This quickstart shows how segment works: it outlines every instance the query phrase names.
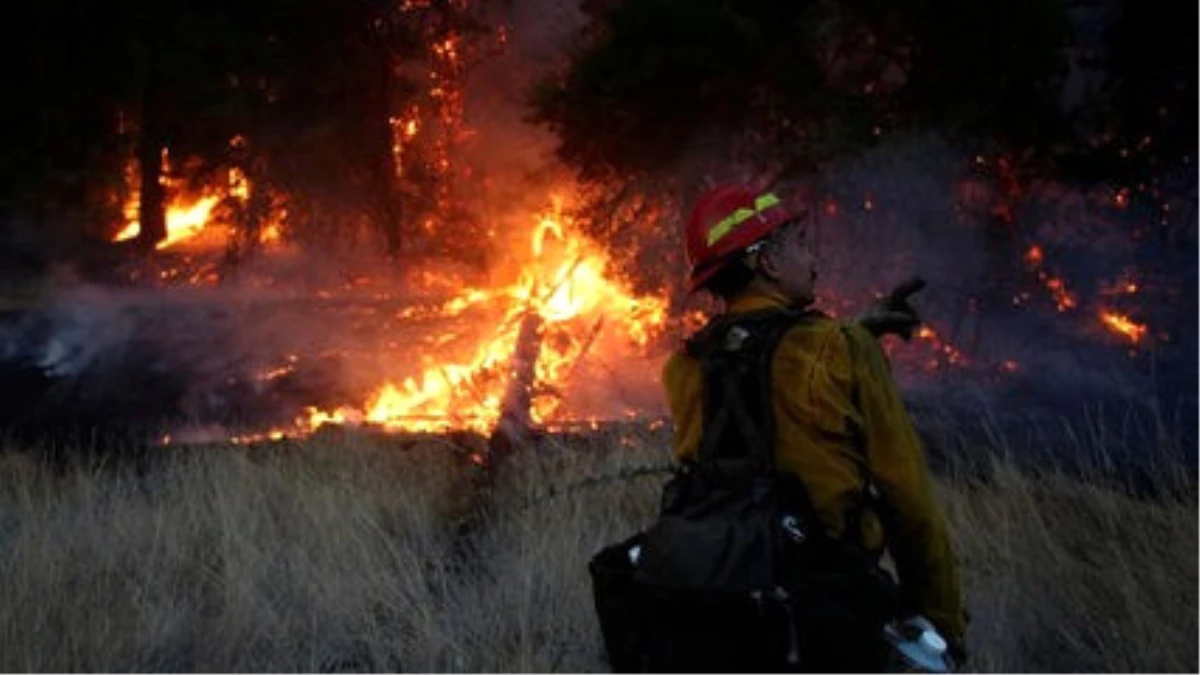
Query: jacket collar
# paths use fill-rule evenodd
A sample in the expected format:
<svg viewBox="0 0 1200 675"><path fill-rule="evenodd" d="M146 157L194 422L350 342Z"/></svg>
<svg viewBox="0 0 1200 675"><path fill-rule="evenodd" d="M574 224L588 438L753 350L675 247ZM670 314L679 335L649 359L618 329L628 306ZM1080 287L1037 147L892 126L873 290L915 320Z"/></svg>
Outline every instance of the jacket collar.
<svg viewBox="0 0 1200 675"><path fill-rule="evenodd" d="M791 308L791 304L785 296L777 292L756 290L748 290L731 301L727 308L727 313L734 314L742 314L767 309L782 309Z"/></svg>

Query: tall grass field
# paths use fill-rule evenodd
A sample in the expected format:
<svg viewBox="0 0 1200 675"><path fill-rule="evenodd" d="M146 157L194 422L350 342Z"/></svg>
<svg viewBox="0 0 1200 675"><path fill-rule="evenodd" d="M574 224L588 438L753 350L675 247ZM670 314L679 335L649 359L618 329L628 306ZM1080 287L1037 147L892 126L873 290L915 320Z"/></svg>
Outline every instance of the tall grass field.
<svg viewBox="0 0 1200 675"><path fill-rule="evenodd" d="M482 439L466 437L381 437L355 432L323 433L307 440L265 447L223 446L164 450L151 461L47 465L26 451L0 451L0 671L517 671L607 671L585 564L595 551L652 521L668 458L669 429L629 428L541 440L508 459L484 502L474 498L467 452L481 447ZM1131 490L1116 470L1062 473L1017 463L1002 436L989 447L963 447L984 470L939 472L937 486L961 561L971 617L968 668L977 671L1197 671L1197 496L1194 466L1175 458L1158 461L1153 489Z"/></svg>

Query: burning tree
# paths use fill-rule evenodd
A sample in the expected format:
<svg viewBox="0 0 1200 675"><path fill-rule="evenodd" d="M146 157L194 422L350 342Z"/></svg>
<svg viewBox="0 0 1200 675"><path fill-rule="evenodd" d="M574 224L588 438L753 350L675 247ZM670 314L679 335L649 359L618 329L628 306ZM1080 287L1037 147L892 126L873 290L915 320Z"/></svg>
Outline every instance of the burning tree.
<svg viewBox="0 0 1200 675"><path fill-rule="evenodd" d="M1109 252L1128 243L1112 235L1155 184L1073 186L1063 158L1083 156L1075 120L1057 104L1071 22L1065 4L746 3L650 1L582 3L583 23L563 30L575 46L518 62L512 56L524 37L519 3L278 1L146 9L128 0L109 8L127 20L111 32L88 33L68 2L20 4L35 29L18 40L33 57L6 87L32 86L43 126L0 160L14 214L77 210L106 250L139 241L132 265L103 265L108 276L164 289L153 311L144 296L119 299L120 321L166 310L175 321L154 321L166 371L204 372L175 391L177 416L221 421L221 433L245 439L308 433L321 425L354 423L394 430L489 429L507 416L524 425L567 426L614 418L658 416L657 360L670 341L704 318L680 289L679 211L707 181L737 176L757 181L808 205L831 268L825 307L846 315L895 280L877 272L942 265L929 313L935 319L896 360L918 372L967 371L1011 379L1030 368L1023 355L980 342L993 325L1027 322L1058 340L1103 338L1143 355L1174 333L1141 307L1163 287L1137 262L1106 254L1101 269L1080 269L1074 252L1109 235ZM117 351L20 339L18 354L58 377L86 370L86 357ZM548 71L533 100L538 128L480 91L517 90ZM197 324L223 339L211 351L182 331ZM1068 194L1081 205L1071 217L1045 214ZM85 53L97 82L82 82L69 68ZM529 158L550 139L564 165ZM1084 317L1069 329L1042 330L1046 317ZM1154 140L1129 155L1167 161ZM937 258L949 243L962 266L952 270ZM69 108L65 92L78 84L80 107ZM88 188L67 200L75 179Z"/></svg>
<svg viewBox="0 0 1200 675"><path fill-rule="evenodd" d="M607 186L597 203L608 210L645 198L647 185L669 222L704 184L732 176L772 185L808 204L836 254L873 261L864 266L874 270L911 264L914 251L894 250L891 260L875 255L882 240L948 249L931 236L961 238L947 228L978 232L989 255L987 288L957 299L953 314L996 313L1045 293L1060 314L1075 311L1084 300L1047 245L1050 230L1082 232L1092 226L1068 222L1062 212L1070 201L1102 223L1107 237L1124 237L1133 249L1149 238L1167 240L1178 255L1194 237L1195 66L1170 54L1191 39L1169 24L1188 25L1194 9L1119 2L1095 3L741 3L654 1L589 3L590 20L568 65L543 82L533 101L538 118L558 132L558 156L591 182ZM888 158L932 132L945 142L932 152L958 154L941 165L894 165L895 178L849 165L857 158ZM1104 288L1126 272L1110 268L1103 283L1087 283L1089 324L1136 343L1150 331L1126 329ZM834 276L843 297L826 298L844 311L887 281L859 273ZM899 186L913 170L946 175L942 188L918 195ZM626 233L602 217L594 233L608 242ZM1135 38L1155 34L1155 48L1133 48ZM899 202L928 198L928 209L899 208ZM1126 213L1137 200L1147 218ZM911 235L879 237L886 220L888 231ZM934 350L944 355L947 347L937 339ZM876 288L862 288L864 275Z"/></svg>
<svg viewBox="0 0 1200 675"><path fill-rule="evenodd" d="M245 246L254 244L273 216L286 207L293 235L330 242L346 237L345 230L372 229L383 234L392 253L399 252L407 223L401 208L406 199L395 179L395 121L429 95L428 70L408 65L442 59L445 46L468 35L473 28L464 3L266 2L251 5L218 2L194 8L129 0L77 11L72 3L18 3L17 11L24 12L32 29L12 37L28 64L12 74L6 95L13 101L27 97L39 123L29 135L24 118L8 129L24 134L9 140L12 169L32 174L34 211L67 205L61 186L64 173L94 185L73 206L94 223L89 228L98 235L124 230L136 218L133 238L146 251L169 239L170 209L188 208L217 191L229 192L225 177L230 170L240 173L245 194L237 214ZM415 178L420 157L406 158ZM132 175L133 183L113 179Z"/></svg>
<svg viewBox="0 0 1200 675"><path fill-rule="evenodd" d="M696 149L711 151L711 157L785 175L808 172L833 157L865 148L897 130L934 129L956 136L984 136L1012 144L1043 141L1061 128L1054 105L1055 84L1062 75L1060 49L1070 31L1065 4L1056 2L902 3L731 3L655 0L601 4L592 18L593 28L562 77L548 81L535 99L539 117L560 133L559 156L588 177L662 170Z"/></svg>
<svg viewBox="0 0 1200 675"><path fill-rule="evenodd" d="M582 235L573 215L577 188L559 171L535 180L485 174L463 156L476 134L465 119L467 76L475 63L505 47L506 26L461 2L312 3L190 9L203 17L161 8L126 36L139 57L131 82L153 71L156 107L142 105L144 91L132 86L94 104L117 115L105 166L118 176L119 187L105 203L121 215L106 239L142 243L126 279L161 289L154 295L64 295L32 321L22 319L0 332L18 370L53 380L52 389L86 392L89 404L104 397L102 382L127 369L151 367L166 374L153 414L221 424L240 440L307 433L325 424L367 424L387 430L491 429L505 415L524 425L568 425L645 414L644 408L605 397L602 384L636 368L667 319L662 300L634 291L611 264L609 254ZM244 265L241 278L229 276L228 253L259 249L261 266ZM130 62L115 58L98 66L117 79ZM125 327L116 333L77 328L99 324ZM121 408L108 416L137 417L137 410ZM204 296L198 289L216 286L230 291ZM206 21L192 33L177 24ZM401 264L381 263L379 248ZM508 200L519 183L524 199ZM201 324L211 347L195 332ZM188 34L175 42L172 29Z"/></svg>

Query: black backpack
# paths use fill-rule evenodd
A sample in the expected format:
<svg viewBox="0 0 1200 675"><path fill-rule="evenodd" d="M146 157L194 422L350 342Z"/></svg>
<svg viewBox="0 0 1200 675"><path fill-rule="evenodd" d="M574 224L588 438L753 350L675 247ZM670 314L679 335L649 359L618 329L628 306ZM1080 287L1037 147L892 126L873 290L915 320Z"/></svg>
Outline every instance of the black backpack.
<svg viewBox="0 0 1200 675"><path fill-rule="evenodd" d="M659 519L647 530L599 552L589 563L595 604L610 664L618 672L773 672L795 670L870 670L882 665L887 650L881 636L883 623L895 612L895 585L873 557L852 543L828 537L816 515L803 484L796 476L775 470L770 364L782 334L809 315L793 311L772 310L719 318L688 342L689 351L703 366L703 428L696 461L683 463L664 487Z"/></svg>

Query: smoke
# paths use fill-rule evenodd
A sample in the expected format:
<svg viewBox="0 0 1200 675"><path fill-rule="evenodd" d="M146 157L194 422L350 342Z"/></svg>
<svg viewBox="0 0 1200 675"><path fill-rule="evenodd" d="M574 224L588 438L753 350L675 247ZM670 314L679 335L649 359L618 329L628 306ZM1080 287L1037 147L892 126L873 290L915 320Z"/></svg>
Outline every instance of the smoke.
<svg viewBox="0 0 1200 675"><path fill-rule="evenodd" d="M966 429L983 422L1015 435L1039 427L1038 444L1052 449L1077 442L1066 423L1105 409L1126 429L1160 428L1165 417L1182 414L1177 423L1185 445L1194 443L1197 402L1196 193L1194 175L1159 177L1161 207L1127 199L1129 185L1070 185L1048 178L1016 187L996 157L976 157L935 134L896 136L860 154L832 161L810 176L771 183L771 171L726 160L727 144L713 137L697 140L670 172L694 192L723 180L741 180L771 189L813 214L811 235L819 258L818 308L848 318L910 276L919 275L929 283L915 301L935 337L904 343L892 337L885 341L899 383L910 405L924 418L951 416ZM648 251L679 243L689 196L660 229L641 231L639 245ZM671 278L677 288L684 271L680 263L666 271L661 264L646 273ZM1129 320L1138 340L1105 323L1105 314ZM1156 442L1145 435L1129 445L1140 448Z"/></svg>
<svg viewBox="0 0 1200 675"><path fill-rule="evenodd" d="M1031 418L1064 432L1062 422L1095 405L1149 419L1169 409L1185 411L1184 430L1195 428L1197 367L1195 186L1164 178L1165 202L1176 204L1171 217L1126 207L1119 196L1121 185L1070 186L1050 180L1036 181L1014 196L986 177L991 158L973 158L933 135L898 140L826 166L813 186L808 184L821 264L821 302L844 317L912 274L930 282L917 301L925 319L941 340L963 354L963 363L932 365L938 354L920 340L890 345L894 368L910 402L919 409L955 413L967 421L985 414L1001 426L1028 427ZM1104 324L1104 312L1119 314L1146 327L1138 342Z"/></svg>
<svg viewBox="0 0 1200 675"><path fill-rule="evenodd" d="M455 147L455 160L458 165L470 167L470 174L461 177L457 190L459 198L478 205L482 216L505 226L505 218L526 217L545 208L550 192L570 184L570 174L554 159L555 138L548 130L529 122L529 98L536 82L560 64L567 44L573 38L583 19L573 3L543 1L534 2L499 3L481 8L481 21L488 26L504 26L504 43L472 65L464 83L465 95L464 123L472 136Z"/></svg>
<svg viewBox="0 0 1200 675"><path fill-rule="evenodd" d="M132 333L132 325L128 317L108 306L106 294L96 287L82 286L71 293L56 297L42 313L22 316L14 325L0 327L0 358L7 362L17 362L39 370L51 377L68 377L75 376L88 369L102 356L127 343Z"/></svg>

